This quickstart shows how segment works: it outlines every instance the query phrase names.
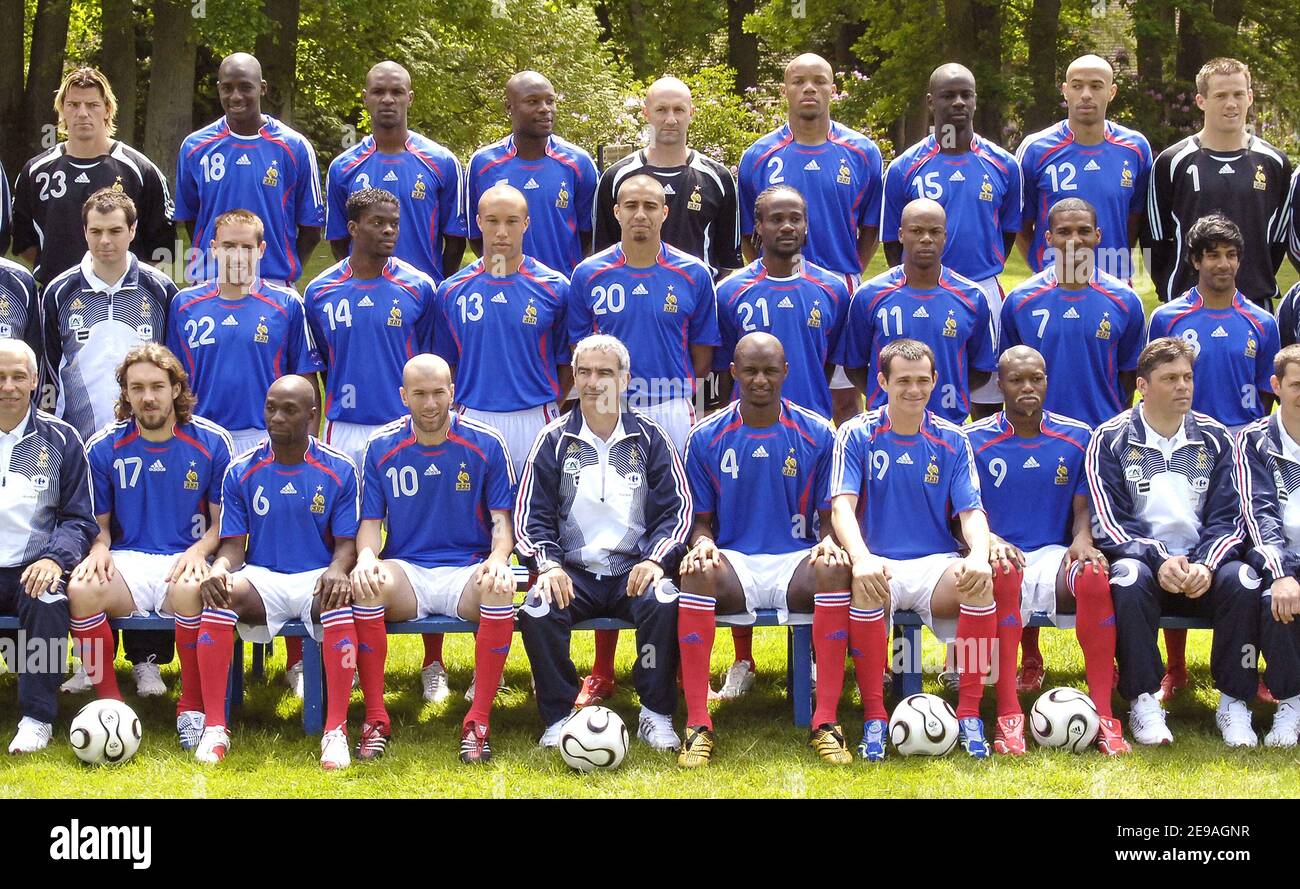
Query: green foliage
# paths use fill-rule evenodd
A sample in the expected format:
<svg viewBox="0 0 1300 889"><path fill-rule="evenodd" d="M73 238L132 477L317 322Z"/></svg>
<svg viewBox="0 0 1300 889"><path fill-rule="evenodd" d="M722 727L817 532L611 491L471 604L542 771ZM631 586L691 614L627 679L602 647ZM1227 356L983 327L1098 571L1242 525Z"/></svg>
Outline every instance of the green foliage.
<svg viewBox="0 0 1300 889"><path fill-rule="evenodd" d="M596 13L609 22L608 37L615 53L637 79L651 81L670 72L680 77L680 72L719 64L726 59L725 43L719 47L711 38L715 33L727 31L726 6L722 3L701 3L697 0L603 0L596 5Z"/></svg>

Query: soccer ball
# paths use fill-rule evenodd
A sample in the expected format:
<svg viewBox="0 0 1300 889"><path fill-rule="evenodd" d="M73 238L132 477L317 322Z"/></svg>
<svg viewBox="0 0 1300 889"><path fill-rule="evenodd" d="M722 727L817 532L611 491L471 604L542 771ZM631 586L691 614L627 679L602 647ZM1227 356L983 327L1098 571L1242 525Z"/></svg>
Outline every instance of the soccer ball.
<svg viewBox="0 0 1300 889"><path fill-rule="evenodd" d="M1091 747L1099 731L1099 715L1093 701L1085 694L1073 688L1058 687L1041 694L1031 708L1029 719L1032 735L1040 746L1066 749L1074 753L1079 753Z"/></svg>
<svg viewBox="0 0 1300 889"><path fill-rule="evenodd" d="M958 721L951 705L935 695L921 693L908 696L897 705L890 720L889 733L891 743L903 755L943 756L950 752L957 743L959 730Z"/></svg>
<svg viewBox="0 0 1300 889"><path fill-rule="evenodd" d="M111 699L95 700L84 706L72 721L69 742L78 758L89 765L119 764L127 761L137 752L142 736L141 723L135 712L125 703Z"/></svg>
<svg viewBox="0 0 1300 889"><path fill-rule="evenodd" d="M580 772L616 769L621 763L629 746L629 734L625 724L617 714L604 707L594 706L581 709L570 717L561 729L559 748L562 757L569 766Z"/></svg>

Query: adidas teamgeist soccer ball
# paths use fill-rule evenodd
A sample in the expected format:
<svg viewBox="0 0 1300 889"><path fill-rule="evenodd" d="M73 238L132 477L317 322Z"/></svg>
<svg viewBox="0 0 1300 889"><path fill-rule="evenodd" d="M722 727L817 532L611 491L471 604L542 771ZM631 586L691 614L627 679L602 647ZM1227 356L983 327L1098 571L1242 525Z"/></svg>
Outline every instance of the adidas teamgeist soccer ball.
<svg viewBox="0 0 1300 889"><path fill-rule="evenodd" d="M934 695L922 693L909 696L897 704L889 723L889 735L891 743L903 755L943 756L950 752L957 743L959 728L955 712L948 702Z"/></svg>
<svg viewBox="0 0 1300 889"><path fill-rule="evenodd" d="M1067 687L1058 687L1043 693L1033 704L1029 716L1031 732L1035 740L1040 746L1066 749L1074 753L1079 753L1091 747L1099 732L1099 715L1093 702L1089 696L1078 690Z"/></svg>
<svg viewBox="0 0 1300 889"><path fill-rule="evenodd" d="M84 762L92 765L119 764L127 761L137 752L142 736L141 723L135 712L124 702L108 699L94 701L84 706L72 721L69 741L76 755Z"/></svg>
<svg viewBox="0 0 1300 889"><path fill-rule="evenodd" d="M563 759L573 769L584 772L600 769L616 769L621 763L629 746L629 734L625 724L617 714L605 707L593 706L581 709L572 715L561 729L559 748Z"/></svg>

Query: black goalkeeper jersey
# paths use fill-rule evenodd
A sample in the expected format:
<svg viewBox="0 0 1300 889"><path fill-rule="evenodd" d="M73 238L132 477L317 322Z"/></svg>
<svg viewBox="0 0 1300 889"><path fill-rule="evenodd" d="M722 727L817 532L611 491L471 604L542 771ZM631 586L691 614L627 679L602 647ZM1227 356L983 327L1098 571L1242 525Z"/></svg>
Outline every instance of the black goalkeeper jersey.
<svg viewBox="0 0 1300 889"><path fill-rule="evenodd" d="M1238 289L1256 303L1270 308L1278 293L1276 274L1285 254L1291 165L1284 154L1264 141L1253 136L1247 148L1224 152L1201 148L1198 137L1191 136L1162 151L1154 162L1148 194L1147 242L1151 249L1151 274L1161 301L1175 299L1197 283L1197 274L1186 253L1186 236L1193 223L1209 213L1220 212L1239 225L1245 244L1237 279Z"/></svg>

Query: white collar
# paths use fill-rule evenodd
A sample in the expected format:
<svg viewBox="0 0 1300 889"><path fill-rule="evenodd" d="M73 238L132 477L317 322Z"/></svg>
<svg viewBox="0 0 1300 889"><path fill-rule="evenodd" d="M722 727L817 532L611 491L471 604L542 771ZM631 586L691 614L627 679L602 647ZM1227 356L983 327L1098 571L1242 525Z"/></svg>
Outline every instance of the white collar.
<svg viewBox="0 0 1300 889"><path fill-rule="evenodd" d="M1172 437L1166 438L1160 435L1151 424L1145 414L1144 406L1139 406L1146 433L1145 445L1152 448L1161 449L1163 445L1172 451L1188 443L1185 427L1185 423L1180 423L1177 431Z"/></svg>
<svg viewBox="0 0 1300 889"><path fill-rule="evenodd" d="M585 441L600 449L606 448L625 436L625 432L621 415L618 420L608 439L603 439L595 433L589 426L583 414L581 428L578 434L580 439Z"/></svg>
<svg viewBox="0 0 1300 889"><path fill-rule="evenodd" d="M130 275L131 269L131 263L135 261L132 255L128 255L128 264L121 278L116 282L111 284L102 280L95 274L93 262L90 252L88 250L83 256L80 266L80 270L87 283L93 291L104 293L109 296L116 294L123 286Z"/></svg>
<svg viewBox="0 0 1300 889"><path fill-rule="evenodd" d="M1288 432L1285 425L1279 416L1278 421L1279 440L1280 440L1282 451L1282 456L1291 461L1300 463L1300 444L1293 439Z"/></svg>
<svg viewBox="0 0 1300 889"><path fill-rule="evenodd" d="M26 427L30 421L32 408L29 404L24 414L16 426L9 432L0 431L0 441L4 441L11 440L16 441L20 439L24 436Z"/></svg>

